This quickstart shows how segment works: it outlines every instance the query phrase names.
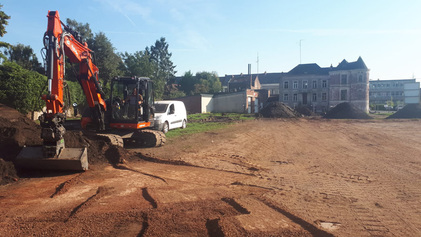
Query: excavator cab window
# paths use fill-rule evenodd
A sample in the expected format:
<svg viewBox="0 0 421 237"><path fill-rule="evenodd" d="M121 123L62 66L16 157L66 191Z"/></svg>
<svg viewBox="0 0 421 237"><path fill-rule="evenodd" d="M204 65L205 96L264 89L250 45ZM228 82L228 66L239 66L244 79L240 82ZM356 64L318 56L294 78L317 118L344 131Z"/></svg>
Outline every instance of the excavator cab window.
<svg viewBox="0 0 421 237"><path fill-rule="evenodd" d="M147 111L148 105L149 96L147 82L141 80L137 78L120 78L112 80L112 92L111 96L112 106L112 120L116 122L127 123L133 123L141 121L147 121L149 117L149 111Z"/></svg>

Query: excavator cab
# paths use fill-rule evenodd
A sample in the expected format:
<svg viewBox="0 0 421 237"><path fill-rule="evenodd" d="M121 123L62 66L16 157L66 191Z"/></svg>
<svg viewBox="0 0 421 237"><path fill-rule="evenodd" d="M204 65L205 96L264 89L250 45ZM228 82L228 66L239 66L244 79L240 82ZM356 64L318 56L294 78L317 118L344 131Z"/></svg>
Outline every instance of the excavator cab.
<svg viewBox="0 0 421 237"><path fill-rule="evenodd" d="M109 127L116 129L140 129L149 127L153 127L153 111L151 105L153 105L152 81L148 78L144 77L114 77L111 82L111 94L110 99L111 107L110 105L111 114L109 120Z"/></svg>

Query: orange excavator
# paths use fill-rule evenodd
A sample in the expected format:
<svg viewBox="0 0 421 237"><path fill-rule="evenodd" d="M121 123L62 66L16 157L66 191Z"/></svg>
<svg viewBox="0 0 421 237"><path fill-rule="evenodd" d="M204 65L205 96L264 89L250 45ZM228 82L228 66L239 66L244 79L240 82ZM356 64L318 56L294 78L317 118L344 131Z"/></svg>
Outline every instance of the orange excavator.
<svg viewBox="0 0 421 237"><path fill-rule="evenodd" d="M48 26L44 36L46 72L48 79L48 93L41 98L46 102L46 111L40 116L41 136L44 144L40 147L24 147L16 159L16 164L22 168L64 170L88 170L87 148L66 148L64 139L65 129L64 124L66 120L64 94L65 56L73 63L79 63L79 75L77 79L83 90L89 107L88 117L82 118L82 127L94 128L97 135L106 137L116 145L122 146L124 140L140 143L150 146L162 146L165 142L165 135L161 132L147 128L153 128L153 84L149 78L141 77L116 77L111 80L111 91L110 100L106 101L98 76L100 71L93 62L93 52L88 47L87 43L83 42L78 33L61 22L58 11L48 11ZM130 89L132 93L132 100L128 99Z"/></svg>

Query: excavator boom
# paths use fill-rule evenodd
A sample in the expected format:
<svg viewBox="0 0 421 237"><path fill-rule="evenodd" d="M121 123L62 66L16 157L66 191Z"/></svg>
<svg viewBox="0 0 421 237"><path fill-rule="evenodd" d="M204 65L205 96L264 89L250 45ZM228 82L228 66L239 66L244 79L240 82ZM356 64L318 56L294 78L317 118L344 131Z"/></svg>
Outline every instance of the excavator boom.
<svg viewBox="0 0 421 237"><path fill-rule="evenodd" d="M49 11L47 16L48 18L48 26L43 39L46 52L46 74L48 78L48 93L41 97L46 103L46 111L40 116L41 134L43 141L42 147L24 147L16 159L16 164L21 167L26 168L63 170L84 170L88 169L87 153L86 148L66 148L64 138L65 131L64 122L66 118L64 109L65 103L63 98L64 90L65 59L66 57L73 63L79 63L79 75L78 80L84 92L88 104L92 111L93 122L99 131L105 130L104 113L106 110L106 104L103 98L104 96L99 82L98 75L99 69L92 63L92 50L89 49L87 43L83 42L77 33L62 23L60 19L58 11Z"/></svg>

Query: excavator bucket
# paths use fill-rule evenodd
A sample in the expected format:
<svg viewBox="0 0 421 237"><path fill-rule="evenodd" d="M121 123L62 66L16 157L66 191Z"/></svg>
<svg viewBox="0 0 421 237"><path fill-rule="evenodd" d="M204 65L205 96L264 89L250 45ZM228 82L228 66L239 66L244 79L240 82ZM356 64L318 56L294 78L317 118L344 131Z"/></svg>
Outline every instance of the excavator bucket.
<svg viewBox="0 0 421 237"><path fill-rule="evenodd" d="M81 171L88 170L87 148L64 148L57 157L47 158L43 156L42 146L35 147L24 147L18 155L14 163L19 167L25 169L55 170Z"/></svg>

